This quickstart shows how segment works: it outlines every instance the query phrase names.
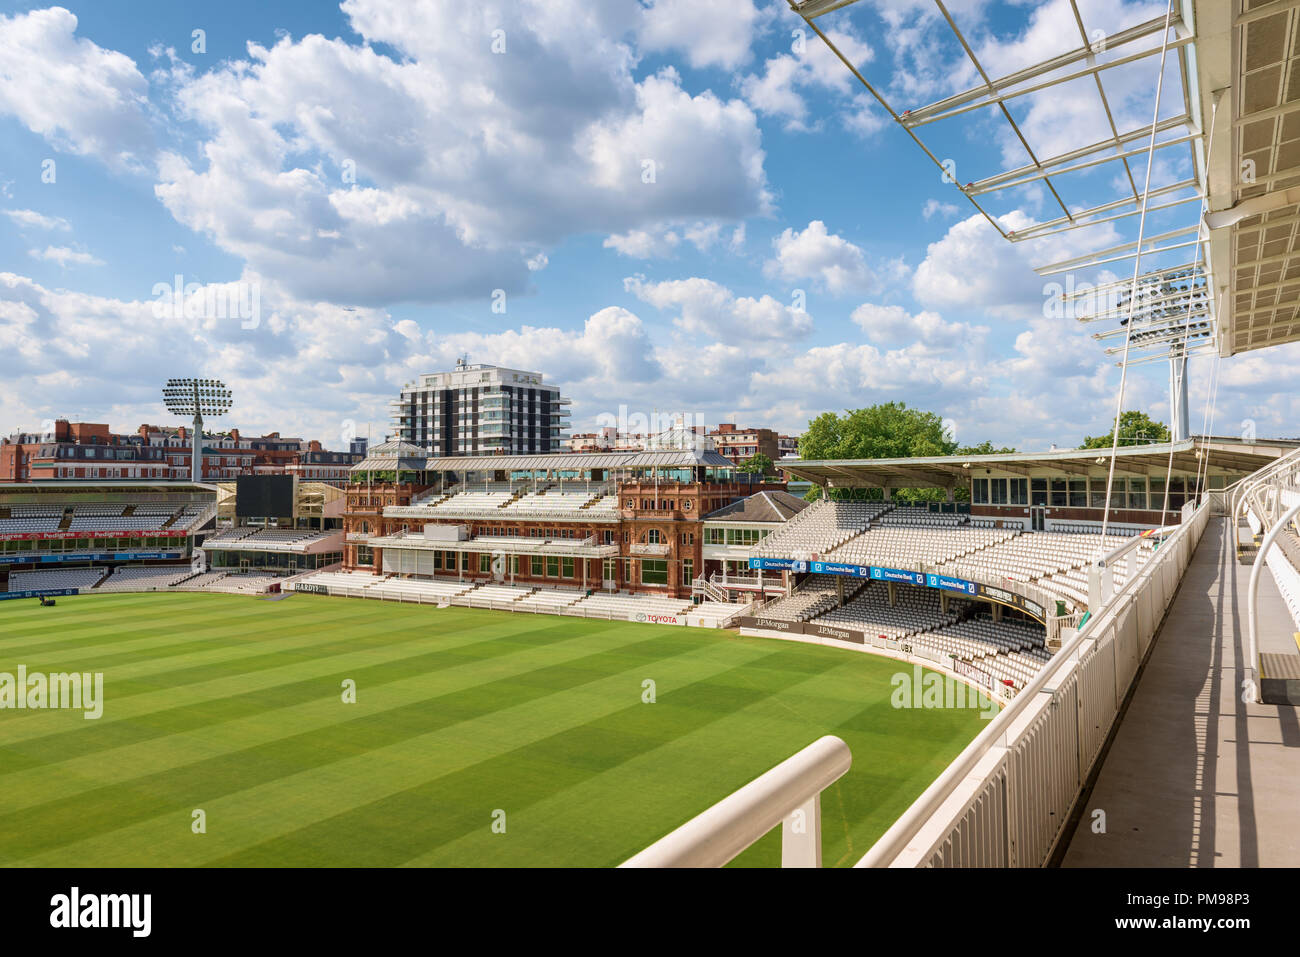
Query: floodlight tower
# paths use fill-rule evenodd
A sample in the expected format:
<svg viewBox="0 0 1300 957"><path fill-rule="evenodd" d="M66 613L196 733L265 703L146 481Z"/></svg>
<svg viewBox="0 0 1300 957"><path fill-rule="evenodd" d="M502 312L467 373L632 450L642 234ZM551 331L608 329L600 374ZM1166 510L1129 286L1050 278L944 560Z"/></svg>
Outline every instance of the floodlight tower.
<svg viewBox="0 0 1300 957"><path fill-rule="evenodd" d="M182 416L193 415L192 480L197 483L202 481L202 432L204 415L219 416L228 411L232 401L232 394L222 381L211 379L195 379L168 379L163 391L164 401L169 412Z"/></svg>

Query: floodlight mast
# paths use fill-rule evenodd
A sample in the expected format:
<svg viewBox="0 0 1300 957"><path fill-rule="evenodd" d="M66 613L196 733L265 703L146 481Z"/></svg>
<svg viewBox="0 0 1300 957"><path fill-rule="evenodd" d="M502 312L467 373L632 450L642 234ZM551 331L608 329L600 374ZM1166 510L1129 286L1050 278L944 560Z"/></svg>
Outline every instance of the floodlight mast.
<svg viewBox="0 0 1300 957"><path fill-rule="evenodd" d="M210 379L169 379L163 390L164 400L170 412L180 415L193 414L191 477L196 484L202 481L202 442L203 414L222 415L229 409L231 402L231 392L221 381Z"/></svg>

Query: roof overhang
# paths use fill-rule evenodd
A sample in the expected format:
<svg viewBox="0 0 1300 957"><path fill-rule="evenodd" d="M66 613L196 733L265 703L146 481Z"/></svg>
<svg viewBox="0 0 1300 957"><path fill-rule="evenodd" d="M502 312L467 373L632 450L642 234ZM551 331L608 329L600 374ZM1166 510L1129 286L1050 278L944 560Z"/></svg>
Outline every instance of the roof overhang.
<svg viewBox="0 0 1300 957"><path fill-rule="evenodd" d="M1206 218L1210 267L1221 302L1218 353L1225 356L1300 340L1300 120L1300 5L1292 0L1247 5L1238 0L1196 0L1199 94L1207 110L1215 91L1226 89L1219 120L1208 164L1209 208Z"/></svg>
<svg viewBox="0 0 1300 957"><path fill-rule="evenodd" d="M951 488L964 483L973 473L985 469L1028 475L1032 472L1059 472L1065 475L1104 475L1109 467L1110 449L1071 449L1034 453L1009 453L893 459L782 461L777 466L789 474L829 487ZM1212 438L1207 441L1191 438L1177 442L1121 448L1116 453L1116 474L1162 476L1171 463L1174 473L1195 472L1202 461L1201 454L1209 455L1209 467L1248 475L1300 446L1300 440L1260 440L1252 442L1227 438Z"/></svg>

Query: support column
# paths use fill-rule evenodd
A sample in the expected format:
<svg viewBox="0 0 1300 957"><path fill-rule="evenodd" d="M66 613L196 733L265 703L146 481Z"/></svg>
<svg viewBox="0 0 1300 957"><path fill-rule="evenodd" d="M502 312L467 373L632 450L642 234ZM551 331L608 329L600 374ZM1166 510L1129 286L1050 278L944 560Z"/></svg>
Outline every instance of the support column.
<svg viewBox="0 0 1300 957"><path fill-rule="evenodd" d="M897 602L897 585L893 582L887 582L888 604L890 607L894 607Z"/></svg>

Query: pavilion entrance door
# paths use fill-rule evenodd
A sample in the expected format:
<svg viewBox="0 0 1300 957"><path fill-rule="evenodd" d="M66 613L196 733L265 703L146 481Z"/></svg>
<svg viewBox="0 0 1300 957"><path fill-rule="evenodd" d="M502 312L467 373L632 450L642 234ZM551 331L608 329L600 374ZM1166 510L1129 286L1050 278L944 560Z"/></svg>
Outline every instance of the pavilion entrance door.
<svg viewBox="0 0 1300 957"><path fill-rule="evenodd" d="M1031 529L1034 531L1041 531L1045 530L1045 507L1041 506L1034 506L1030 508L1031 516Z"/></svg>

